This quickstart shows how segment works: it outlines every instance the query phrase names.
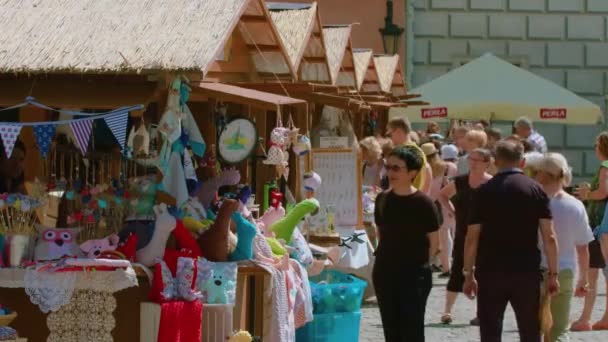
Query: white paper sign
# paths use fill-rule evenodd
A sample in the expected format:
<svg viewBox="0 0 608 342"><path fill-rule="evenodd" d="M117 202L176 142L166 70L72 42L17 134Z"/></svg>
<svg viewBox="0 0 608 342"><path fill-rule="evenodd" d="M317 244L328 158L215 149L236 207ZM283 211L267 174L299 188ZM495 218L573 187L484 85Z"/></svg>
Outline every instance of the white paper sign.
<svg viewBox="0 0 608 342"><path fill-rule="evenodd" d="M320 137L320 148L348 148L348 137L339 137L336 136L332 137Z"/></svg>

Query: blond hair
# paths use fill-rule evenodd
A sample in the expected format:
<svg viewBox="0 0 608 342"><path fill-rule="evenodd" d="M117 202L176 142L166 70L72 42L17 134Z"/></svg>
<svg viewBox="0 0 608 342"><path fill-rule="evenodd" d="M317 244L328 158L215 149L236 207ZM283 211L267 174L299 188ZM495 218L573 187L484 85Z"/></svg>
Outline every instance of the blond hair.
<svg viewBox="0 0 608 342"><path fill-rule="evenodd" d="M375 156L375 159L380 159L382 156L383 152L382 148L380 144L376 138L372 136L370 136L363 139L359 142L360 147L365 150L369 153Z"/></svg>
<svg viewBox="0 0 608 342"><path fill-rule="evenodd" d="M465 139L474 143L476 145L472 148L482 148L486 146L487 142L487 135L484 131L480 130L471 130L466 133L465 138Z"/></svg>
<svg viewBox="0 0 608 342"><path fill-rule="evenodd" d="M569 186L571 182L572 178L572 172L565 157L561 154L557 153L546 153L543 157L536 165L537 170L548 174L549 175L562 182L563 186Z"/></svg>

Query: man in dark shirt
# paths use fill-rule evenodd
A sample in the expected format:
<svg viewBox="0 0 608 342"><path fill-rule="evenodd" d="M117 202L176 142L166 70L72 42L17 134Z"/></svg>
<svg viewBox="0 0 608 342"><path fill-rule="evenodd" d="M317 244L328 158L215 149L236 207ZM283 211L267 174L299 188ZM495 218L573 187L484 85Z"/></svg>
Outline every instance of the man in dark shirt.
<svg viewBox="0 0 608 342"><path fill-rule="evenodd" d="M558 250L548 198L540 185L525 175L520 168L523 163L523 145L507 141L500 141L496 147L496 165L499 171L495 177L479 188L472 206L465 246L464 273L465 278L464 293L471 298L478 296L478 313L480 321L481 342L501 342L502 324L505 309L508 303L513 307L518 323L521 342L540 342L541 337L539 317L540 303L540 290L542 278L540 269L541 255L538 246L538 236L539 226L548 263L547 289L551 294L558 293L559 285L557 280L558 268Z"/></svg>

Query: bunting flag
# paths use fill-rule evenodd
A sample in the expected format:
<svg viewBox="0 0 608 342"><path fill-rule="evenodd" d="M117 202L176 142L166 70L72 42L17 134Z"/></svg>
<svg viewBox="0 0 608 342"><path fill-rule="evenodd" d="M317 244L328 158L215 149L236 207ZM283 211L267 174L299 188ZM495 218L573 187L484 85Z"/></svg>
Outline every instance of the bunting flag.
<svg viewBox="0 0 608 342"><path fill-rule="evenodd" d="M83 155L85 155L87 151L93 124L93 120L81 120L70 123L71 128L77 143L78 147Z"/></svg>
<svg viewBox="0 0 608 342"><path fill-rule="evenodd" d="M56 125L40 125L38 126L33 126L33 128L38 147L43 158L45 158L50 148L52 140L55 135L56 129Z"/></svg>
<svg viewBox="0 0 608 342"><path fill-rule="evenodd" d="M9 158L11 157L15 144L19 136L22 126L18 124L2 124L0 127L0 136L2 140L6 157Z"/></svg>
<svg viewBox="0 0 608 342"><path fill-rule="evenodd" d="M104 120L108 126L118 142L122 150L124 150L125 146L127 132L128 114L127 112L115 115L104 118Z"/></svg>

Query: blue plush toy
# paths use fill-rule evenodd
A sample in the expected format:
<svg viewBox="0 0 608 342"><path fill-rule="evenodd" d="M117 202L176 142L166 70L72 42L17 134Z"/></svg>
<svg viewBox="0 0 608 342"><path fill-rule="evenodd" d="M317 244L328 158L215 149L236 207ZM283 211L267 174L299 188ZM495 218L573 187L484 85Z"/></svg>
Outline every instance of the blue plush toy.
<svg viewBox="0 0 608 342"><path fill-rule="evenodd" d="M229 302L228 297L228 293L229 289L234 289L236 285L234 281L226 279L220 274L214 274L203 284L203 288L207 294L207 303L212 304L226 304Z"/></svg>
<svg viewBox="0 0 608 342"><path fill-rule="evenodd" d="M200 259L197 263L198 271L196 285L197 290L205 293L205 302L211 304L231 304L235 302L236 290L237 264L230 262L211 262L205 259Z"/></svg>
<svg viewBox="0 0 608 342"><path fill-rule="evenodd" d="M236 212L231 215L232 219L236 224L237 237L238 237L236 248L229 256L229 261L237 261L253 259L253 241L257 233L257 227L251 222L244 218L240 212Z"/></svg>

